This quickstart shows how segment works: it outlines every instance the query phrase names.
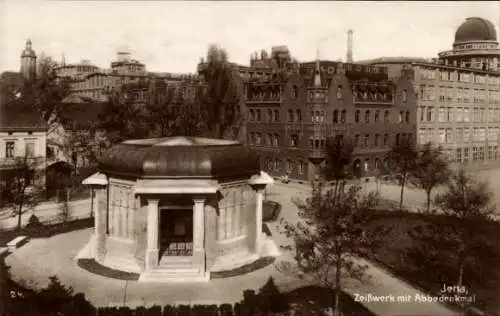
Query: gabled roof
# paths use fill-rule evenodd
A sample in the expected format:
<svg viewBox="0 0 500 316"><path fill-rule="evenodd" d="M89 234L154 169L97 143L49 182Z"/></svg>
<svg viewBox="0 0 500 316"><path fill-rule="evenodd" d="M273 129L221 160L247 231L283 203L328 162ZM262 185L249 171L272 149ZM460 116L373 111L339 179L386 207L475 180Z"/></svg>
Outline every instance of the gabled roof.
<svg viewBox="0 0 500 316"><path fill-rule="evenodd" d="M10 132L21 131L48 131L48 126L44 121L40 113L32 107L28 105L24 105L17 103L12 103L8 104L0 104L0 131L6 131Z"/></svg>

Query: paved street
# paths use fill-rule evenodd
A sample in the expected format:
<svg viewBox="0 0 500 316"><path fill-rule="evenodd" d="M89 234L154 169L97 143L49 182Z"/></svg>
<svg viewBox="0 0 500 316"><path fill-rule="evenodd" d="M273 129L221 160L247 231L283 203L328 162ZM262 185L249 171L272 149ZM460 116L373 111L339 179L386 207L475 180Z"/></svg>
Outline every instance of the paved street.
<svg viewBox="0 0 500 316"><path fill-rule="evenodd" d="M15 277L40 286L47 285L49 275L58 274L63 283L71 285L78 292L84 292L96 306L117 305L126 304L130 306L176 303L216 303L235 302L240 300L244 289L257 289L263 285L269 276L273 276L280 287L285 290L297 287L304 282L283 275L272 265L260 270L233 278L213 280L209 283L195 286L190 285L148 284L129 281L112 280L92 274L78 267L74 258L90 238L91 228L46 239L34 239L6 259L7 263L12 266L12 272ZM413 297L418 291L380 268L370 265L368 272L371 276L371 282L364 284L354 281L347 282L346 290L353 295L357 294L364 295L370 294L377 297L389 295L395 296L408 294ZM378 315L388 316L393 315L431 315L435 316L455 315L450 311L438 303L389 303L371 302L364 305ZM287 221L297 221L297 210L291 201L291 196L306 197L301 186L276 184L267 197L282 203L282 215ZM275 241L278 245L288 244L287 238L279 233L277 224L269 225ZM284 254L277 260L286 260L290 254Z"/></svg>

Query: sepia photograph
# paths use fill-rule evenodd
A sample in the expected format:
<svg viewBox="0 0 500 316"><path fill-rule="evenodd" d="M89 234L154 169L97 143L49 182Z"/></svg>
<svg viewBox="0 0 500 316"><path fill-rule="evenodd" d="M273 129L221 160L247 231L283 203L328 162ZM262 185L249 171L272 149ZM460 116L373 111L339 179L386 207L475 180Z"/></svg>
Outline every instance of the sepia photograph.
<svg viewBox="0 0 500 316"><path fill-rule="evenodd" d="M500 316L500 1L240 1L94 0L0 0L0 316Z"/></svg>

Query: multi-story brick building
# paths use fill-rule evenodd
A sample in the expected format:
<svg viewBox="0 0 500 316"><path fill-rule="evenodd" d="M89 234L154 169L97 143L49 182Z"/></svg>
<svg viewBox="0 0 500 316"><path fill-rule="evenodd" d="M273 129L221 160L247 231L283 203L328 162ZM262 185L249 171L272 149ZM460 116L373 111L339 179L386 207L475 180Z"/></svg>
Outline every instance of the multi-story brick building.
<svg viewBox="0 0 500 316"><path fill-rule="evenodd" d="M285 78L265 78L257 82L246 82L247 132L248 145L260 153L264 169L275 176L287 175L291 178L304 180L313 179L319 171L319 167L324 160L324 147L328 138L334 138L338 140L351 139L356 144L352 166L352 173L358 177L375 175L384 170L384 160L387 152L394 143L405 137L414 139L416 119L415 99L411 82L403 77L392 80L388 79L386 68L317 60L318 61L302 63L297 71L287 74Z"/></svg>
<svg viewBox="0 0 500 316"><path fill-rule="evenodd" d="M439 53L439 57L431 60L421 60L398 58L383 58L365 62L374 65L389 67L389 73L393 76L399 75L402 71L408 74L417 93L417 102L418 116L417 125L418 143L422 144L430 141L443 147L452 161L474 167L488 167L498 166L500 159L498 151L500 136L500 73L499 63L500 53L495 29L492 23L480 18L469 18L456 30L453 50Z"/></svg>

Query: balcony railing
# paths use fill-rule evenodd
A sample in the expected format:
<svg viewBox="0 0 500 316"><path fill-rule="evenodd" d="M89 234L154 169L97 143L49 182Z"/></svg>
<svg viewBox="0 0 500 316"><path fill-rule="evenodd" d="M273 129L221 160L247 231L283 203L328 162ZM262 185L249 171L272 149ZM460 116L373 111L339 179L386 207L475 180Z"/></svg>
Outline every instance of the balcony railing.
<svg viewBox="0 0 500 316"><path fill-rule="evenodd" d="M1 158L0 161L0 169L16 169L21 167L26 164L30 168L38 168L42 164L45 162L45 157L30 157L26 158L22 157L10 157L8 158Z"/></svg>

